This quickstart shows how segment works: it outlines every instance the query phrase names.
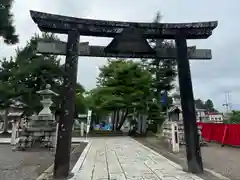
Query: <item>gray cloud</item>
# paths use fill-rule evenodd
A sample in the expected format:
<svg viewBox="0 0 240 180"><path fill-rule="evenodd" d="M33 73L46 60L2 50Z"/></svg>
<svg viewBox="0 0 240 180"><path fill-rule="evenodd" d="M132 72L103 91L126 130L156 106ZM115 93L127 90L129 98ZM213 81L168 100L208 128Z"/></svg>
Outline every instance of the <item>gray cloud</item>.
<svg viewBox="0 0 240 180"><path fill-rule="evenodd" d="M222 109L222 104L224 100L224 91L231 90L232 94L232 102L236 104L240 101L239 93L240 89L240 83L239 79L240 73L239 68L240 63L238 59L239 53L240 26L237 18L239 14L240 2L236 0L225 1L209 0L196 1L184 0L173 0L169 1L163 0L153 0L149 1L141 0L124 0L118 1L100 0L72 0L68 1L64 0L35 0L33 1L15 1L13 10L15 15L15 19L17 31L20 35L20 46L24 46L27 40L35 33L39 33L39 31L29 16L29 10L31 9L53 13L59 13L63 15L101 19L133 21L152 21L156 12L160 10L163 17L163 22L183 22L200 21L219 20L219 25L210 38L206 40L196 40L188 41L188 45L197 45L198 48L208 48L212 49L213 57L212 61L191 61L191 68L195 97L199 97L205 99L212 98L218 108ZM103 58L97 58L79 57L78 74L78 81L82 83L87 89L94 88L96 80L95 79L98 74L98 67L102 65L107 61ZM6 46L0 41L0 57L6 57L14 55L14 49L18 46ZM88 41L92 44L106 45L110 39L103 38L81 37L81 41ZM67 37L61 36L62 40Z"/></svg>

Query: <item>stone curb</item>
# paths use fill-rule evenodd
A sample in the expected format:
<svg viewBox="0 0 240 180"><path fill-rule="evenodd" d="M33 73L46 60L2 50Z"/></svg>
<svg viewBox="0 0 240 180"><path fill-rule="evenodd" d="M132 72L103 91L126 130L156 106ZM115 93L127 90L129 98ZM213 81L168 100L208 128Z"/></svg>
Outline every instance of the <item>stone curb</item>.
<svg viewBox="0 0 240 180"><path fill-rule="evenodd" d="M11 144L11 138L6 138L0 137L0 144ZM73 143L88 142L88 140L84 140L83 141L84 137L80 137L79 139L75 137L73 137L72 142Z"/></svg>
<svg viewBox="0 0 240 180"><path fill-rule="evenodd" d="M0 145L6 145L6 144L10 145L12 143L6 142L0 142Z"/></svg>
<svg viewBox="0 0 240 180"><path fill-rule="evenodd" d="M0 138L0 144L11 144L11 139L9 138Z"/></svg>
<svg viewBox="0 0 240 180"><path fill-rule="evenodd" d="M49 168L44 171L36 180L46 180L48 176L52 174L54 166L54 164L52 164Z"/></svg>
<svg viewBox="0 0 240 180"><path fill-rule="evenodd" d="M53 164L45 170L36 180L47 180L48 177L53 174L53 172L54 164ZM79 162L80 159L82 159L82 163L88 151L88 150L85 149L90 148L89 145L90 147L91 142L86 140L83 140L85 141L81 141L84 142L88 143L86 147L85 146L84 150L80 156L78 160L72 170L71 173L75 173L77 172L76 169L76 167L75 167ZM77 147L70 153L72 154L76 151ZM76 172L73 172L74 169ZM83 155L84 157L84 158L82 157ZM75 144L74 142L73 144ZM80 165L81 167L81 164Z"/></svg>
<svg viewBox="0 0 240 180"><path fill-rule="evenodd" d="M83 162L85 159L91 147L92 143L90 140L87 145L81 154L78 160L72 169L71 173L75 174L76 173L78 172L81 167L83 163Z"/></svg>

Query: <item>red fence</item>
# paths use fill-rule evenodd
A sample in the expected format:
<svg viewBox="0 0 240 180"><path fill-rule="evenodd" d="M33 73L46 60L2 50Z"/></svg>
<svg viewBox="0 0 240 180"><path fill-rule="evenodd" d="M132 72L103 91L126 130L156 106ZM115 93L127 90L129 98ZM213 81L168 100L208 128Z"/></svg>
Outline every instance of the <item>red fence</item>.
<svg viewBox="0 0 240 180"><path fill-rule="evenodd" d="M209 123L204 123L198 122L197 124L202 127L202 137L207 141L216 141L224 145L226 144L227 145L240 146L240 124L227 124Z"/></svg>

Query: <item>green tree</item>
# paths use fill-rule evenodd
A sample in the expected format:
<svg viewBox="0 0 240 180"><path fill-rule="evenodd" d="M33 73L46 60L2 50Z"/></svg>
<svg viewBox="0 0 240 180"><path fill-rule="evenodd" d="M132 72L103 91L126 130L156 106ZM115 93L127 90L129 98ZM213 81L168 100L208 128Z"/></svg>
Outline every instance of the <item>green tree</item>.
<svg viewBox="0 0 240 180"><path fill-rule="evenodd" d="M232 111L232 113L227 123L234 124L240 124L240 111Z"/></svg>
<svg viewBox="0 0 240 180"><path fill-rule="evenodd" d="M204 103L201 99L196 99L195 102L196 108L199 109L205 109L206 107Z"/></svg>
<svg viewBox="0 0 240 180"><path fill-rule="evenodd" d="M8 113L8 109L5 107L7 107L12 103L11 98L15 97L15 93L11 86L11 85L6 84L5 85L3 81L0 81L0 109L5 109L5 112L3 116L3 129L2 134L9 134L8 131L8 119L7 117Z"/></svg>
<svg viewBox="0 0 240 180"><path fill-rule="evenodd" d="M15 30L15 28L13 24L13 16L11 12L11 8L13 3L13 0L1 0L0 3L0 37L3 37L5 43L8 44L16 44L18 41L18 35L16 35Z"/></svg>
<svg viewBox="0 0 240 180"><path fill-rule="evenodd" d="M198 98L198 99L195 100L195 105L197 109L205 109L206 111L213 112L218 112L214 107L213 101L210 99L208 99L208 100L204 102L204 101Z"/></svg>
<svg viewBox="0 0 240 180"><path fill-rule="evenodd" d="M207 110L212 111L214 107L212 100L209 99L205 102L205 106Z"/></svg>
<svg viewBox="0 0 240 180"><path fill-rule="evenodd" d="M165 119L162 113L161 112L161 107L158 103L154 103L154 102L149 104L148 115L148 121L149 119L151 123L149 123L149 125L148 129L151 131L155 133L158 131L158 127L162 127L161 126Z"/></svg>
<svg viewBox="0 0 240 180"><path fill-rule="evenodd" d="M217 112L217 111L214 107L213 101L209 99L204 103L204 105L206 110L210 112Z"/></svg>
<svg viewBox="0 0 240 180"><path fill-rule="evenodd" d="M129 113L133 112L134 109L139 112L146 113L148 101L152 99L150 90L151 88L152 78L150 73L146 70L143 67L140 63L134 62L130 60L119 59L117 60L108 60L108 64L100 68L100 72L98 80L98 86L93 92L93 98L95 106L98 111L109 112L113 112L114 114L117 126L116 129L120 129Z"/></svg>
<svg viewBox="0 0 240 180"><path fill-rule="evenodd" d="M4 79L4 83L11 85L15 92L17 96L21 96L24 103L28 105L29 109L27 110L31 113L33 111L39 111L41 107L39 95L35 92L45 88L47 84L51 84L52 90L61 95L60 87L62 83L62 80L64 72L60 65L60 61L57 56L47 55L36 55L37 42L41 39L48 39L55 40L58 38L52 34L43 34L42 36L34 35L27 43L24 48L18 48L16 51L16 57L12 58L10 62L6 61L6 59L3 60L1 69L0 70L0 75L1 79Z"/></svg>
<svg viewBox="0 0 240 180"><path fill-rule="evenodd" d="M85 114L87 112L87 108L86 101L83 95L84 91L80 91L79 89L76 89L76 94L75 109L75 117L77 117L79 113L80 114Z"/></svg>
<svg viewBox="0 0 240 180"><path fill-rule="evenodd" d="M160 105L161 99L161 94L165 92L168 92L174 88L173 82L175 79L177 74L176 65L176 61L171 59L160 59L154 58L156 59L143 59L142 61L146 68L152 73L153 79L152 89L155 94L155 98ZM161 48L171 48L175 47L175 45L173 41L171 41L158 39L156 40L150 40L150 43L154 49ZM155 18L154 23L158 24L161 20L161 16L159 12L158 11Z"/></svg>
<svg viewBox="0 0 240 180"><path fill-rule="evenodd" d="M35 35L29 40L24 48L18 48L16 52L16 57L11 57L9 61L6 58L1 61L0 74L0 78L2 81L2 93L0 97L2 101L2 106L7 107L7 103L10 98L19 97L27 106L26 112L30 114L33 112L38 112L42 107L40 103L40 96L35 92L45 88L47 84L51 84L51 89L61 95L53 98L54 102L52 109L54 111L59 111L61 101L63 78L65 74L64 69L62 65L60 65L60 60L57 56L49 55L36 55L37 42L42 39L49 40L58 40L58 38L52 34L45 34L45 33L41 35L43 36ZM84 111L84 99L81 94L86 90L79 84L77 84L76 112L76 114L81 111ZM10 93L6 90L11 89Z"/></svg>
<svg viewBox="0 0 240 180"><path fill-rule="evenodd" d="M169 96L169 92L174 88L173 81L175 80L177 73L176 65L176 61L171 59L160 59L156 58L154 59L142 59L142 63L147 70L152 74L152 78L153 78L151 90L153 92L155 101L153 101L154 103L152 108L149 108L148 115L149 113L149 120L153 120L153 124L157 125L161 125L164 120L162 112L166 112L168 106L172 103L172 99ZM174 42L172 41L161 39L154 39L149 41L149 42L154 49L161 48L174 48L175 46ZM158 12L154 20L154 23L158 24L161 20L161 16L159 12ZM163 95L168 97L165 97L166 101L166 104L162 105L162 97Z"/></svg>
<svg viewBox="0 0 240 180"><path fill-rule="evenodd" d="M102 98L102 95L100 91L100 87L98 87L93 89L88 92L85 93L85 101L86 109L91 109L92 111L92 119L91 123L94 123L98 124L102 118L103 117L108 115L110 113L106 109L101 106L101 105L103 102L101 96Z"/></svg>

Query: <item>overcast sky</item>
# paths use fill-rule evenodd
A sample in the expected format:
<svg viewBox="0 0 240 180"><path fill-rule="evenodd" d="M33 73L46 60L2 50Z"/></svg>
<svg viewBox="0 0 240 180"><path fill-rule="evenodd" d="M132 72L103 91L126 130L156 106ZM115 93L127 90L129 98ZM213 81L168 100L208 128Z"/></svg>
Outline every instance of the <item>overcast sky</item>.
<svg viewBox="0 0 240 180"><path fill-rule="evenodd" d="M35 33L40 33L37 27L31 19L29 14L29 10L35 10L72 16L108 20L143 21L152 22L157 11L160 11L163 17L163 22L181 22L204 21L218 20L219 24L217 28L209 39L201 40L188 41L188 45L195 45L199 48L207 48L212 49L213 59L210 61L204 61L198 60L191 61L191 69L195 98L200 98L205 100L209 98L213 99L215 106L219 109L223 109L222 105L224 102L224 91L230 91L231 101L234 104L240 104L240 79L240 64L239 60L240 50L240 23L239 18L240 12L240 2L236 0L223 1L211 0L191 1L193 0L102 0L15 0L13 8L14 15L17 32L20 36L20 43L16 46L8 46L4 45L2 39L0 42L0 57L8 57L15 54L15 48L18 46L24 46L27 40ZM87 89L95 88L96 78L98 74L98 67L106 63L105 58L93 58L84 57L79 58L78 73L78 81ZM106 45L110 39L87 37L81 37L81 41L88 41L92 44L99 45ZM64 41L67 38L61 35L61 37Z"/></svg>

